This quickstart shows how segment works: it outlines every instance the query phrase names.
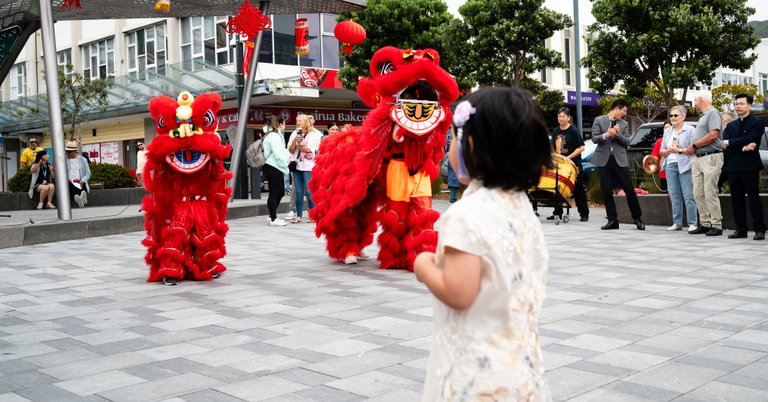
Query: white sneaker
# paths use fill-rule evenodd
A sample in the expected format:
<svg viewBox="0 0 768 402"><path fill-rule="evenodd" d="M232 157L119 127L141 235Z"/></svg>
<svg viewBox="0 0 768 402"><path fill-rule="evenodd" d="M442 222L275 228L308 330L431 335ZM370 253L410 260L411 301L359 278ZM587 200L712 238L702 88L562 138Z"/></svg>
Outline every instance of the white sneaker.
<svg viewBox="0 0 768 402"><path fill-rule="evenodd" d="M677 231L682 230L682 226L675 224L673 224L673 225L667 228L666 231Z"/></svg>
<svg viewBox="0 0 768 402"><path fill-rule="evenodd" d="M84 206L83 200L82 199L80 195L74 195L74 200L77 205L79 208L83 208Z"/></svg>
<svg viewBox="0 0 768 402"><path fill-rule="evenodd" d="M357 258L365 260L370 259L370 255L368 254L363 250L362 249L358 257Z"/></svg>
<svg viewBox="0 0 768 402"><path fill-rule="evenodd" d="M286 215L285 219L290 220L296 217L296 215L295 211L291 211Z"/></svg>
<svg viewBox="0 0 768 402"><path fill-rule="evenodd" d="M353 255L348 255L344 260L344 264L357 264L357 258Z"/></svg>
<svg viewBox="0 0 768 402"><path fill-rule="evenodd" d="M697 230L699 228L695 225L692 225L687 228L687 230L690 234L691 233Z"/></svg>
<svg viewBox="0 0 768 402"><path fill-rule="evenodd" d="M276 218L275 220L271 221L270 221L269 225L272 226L286 226L287 224L284 220L280 218Z"/></svg>
<svg viewBox="0 0 768 402"><path fill-rule="evenodd" d="M80 194L82 202L85 205L87 205L88 201L87 193L88 192L84 191Z"/></svg>

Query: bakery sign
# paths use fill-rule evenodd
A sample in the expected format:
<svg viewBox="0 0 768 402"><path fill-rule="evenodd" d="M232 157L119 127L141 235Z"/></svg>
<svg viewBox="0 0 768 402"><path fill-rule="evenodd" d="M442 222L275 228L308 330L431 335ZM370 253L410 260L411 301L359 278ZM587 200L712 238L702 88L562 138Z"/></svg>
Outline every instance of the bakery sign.
<svg viewBox="0 0 768 402"><path fill-rule="evenodd" d="M349 109L336 109L293 107L252 106L248 114L248 124L257 125L266 124L273 114L284 118L287 125L295 125L296 121L296 116L300 114L309 114L315 116L315 126L324 126L334 122L340 125L346 124L359 125L363 122L369 110ZM223 129L233 124L236 124L238 120L238 111L235 107L231 109L225 109L218 112L219 128Z"/></svg>

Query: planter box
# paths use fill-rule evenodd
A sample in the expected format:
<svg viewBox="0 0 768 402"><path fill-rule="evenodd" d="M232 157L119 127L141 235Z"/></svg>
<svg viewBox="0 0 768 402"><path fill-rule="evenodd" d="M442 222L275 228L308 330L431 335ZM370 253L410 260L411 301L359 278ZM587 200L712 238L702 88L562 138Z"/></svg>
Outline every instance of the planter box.
<svg viewBox="0 0 768 402"><path fill-rule="evenodd" d="M647 195L637 195L643 215L642 216L643 221L648 225L669 226L672 224L672 209L669 197L665 194L651 194ZM720 199L721 211L723 215L723 229L735 230L732 203L729 194L720 194ZM616 203L618 216L621 223L633 223L625 196L613 196ZM768 214L768 194L761 194L761 198L764 214ZM747 201L747 221L749 229L752 230L751 215ZM688 221L684 219L684 227Z"/></svg>
<svg viewBox="0 0 768 402"><path fill-rule="evenodd" d="M98 189L92 188L88 195L88 202L87 206L103 206L126 205L132 204L138 205L147 193L146 189L140 188ZM34 200L29 198L28 193L0 193L0 211L30 210L35 209L39 195L35 195Z"/></svg>

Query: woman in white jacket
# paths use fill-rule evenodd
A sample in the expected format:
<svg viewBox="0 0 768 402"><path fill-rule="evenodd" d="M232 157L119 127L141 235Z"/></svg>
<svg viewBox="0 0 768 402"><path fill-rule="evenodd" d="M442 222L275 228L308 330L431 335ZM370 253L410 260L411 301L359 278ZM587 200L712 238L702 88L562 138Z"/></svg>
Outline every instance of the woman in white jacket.
<svg viewBox="0 0 768 402"><path fill-rule="evenodd" d="M267 180L269 189L268 201L267 203L271 226L285 226L288 224L282 219L277 218L277 209L283 196L285 195L285 186L284 175L289 174L288 163L289 154L287 150L283 134L285 127L285 123L284 119L273 115L270 119L269 123L265 128L265 134L262 140L263 144L263 151L266 158L262 171Z"/></svg>

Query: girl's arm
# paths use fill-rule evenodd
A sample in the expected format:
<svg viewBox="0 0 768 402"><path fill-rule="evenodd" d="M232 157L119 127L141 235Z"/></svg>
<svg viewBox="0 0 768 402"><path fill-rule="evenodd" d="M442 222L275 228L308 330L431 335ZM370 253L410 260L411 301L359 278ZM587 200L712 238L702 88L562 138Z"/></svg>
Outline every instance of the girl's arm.
<svg viewBox="0 0 768 402"><path fill-rule="evenodd" d="M466 253L450 247L446 247L442 269L435 266L435 253L420 253L414 261L414 271L419 281L423 282L436 298L448 306L456 310L464 310L471 306L479 293L482 270L481 256Z"/></svg>

